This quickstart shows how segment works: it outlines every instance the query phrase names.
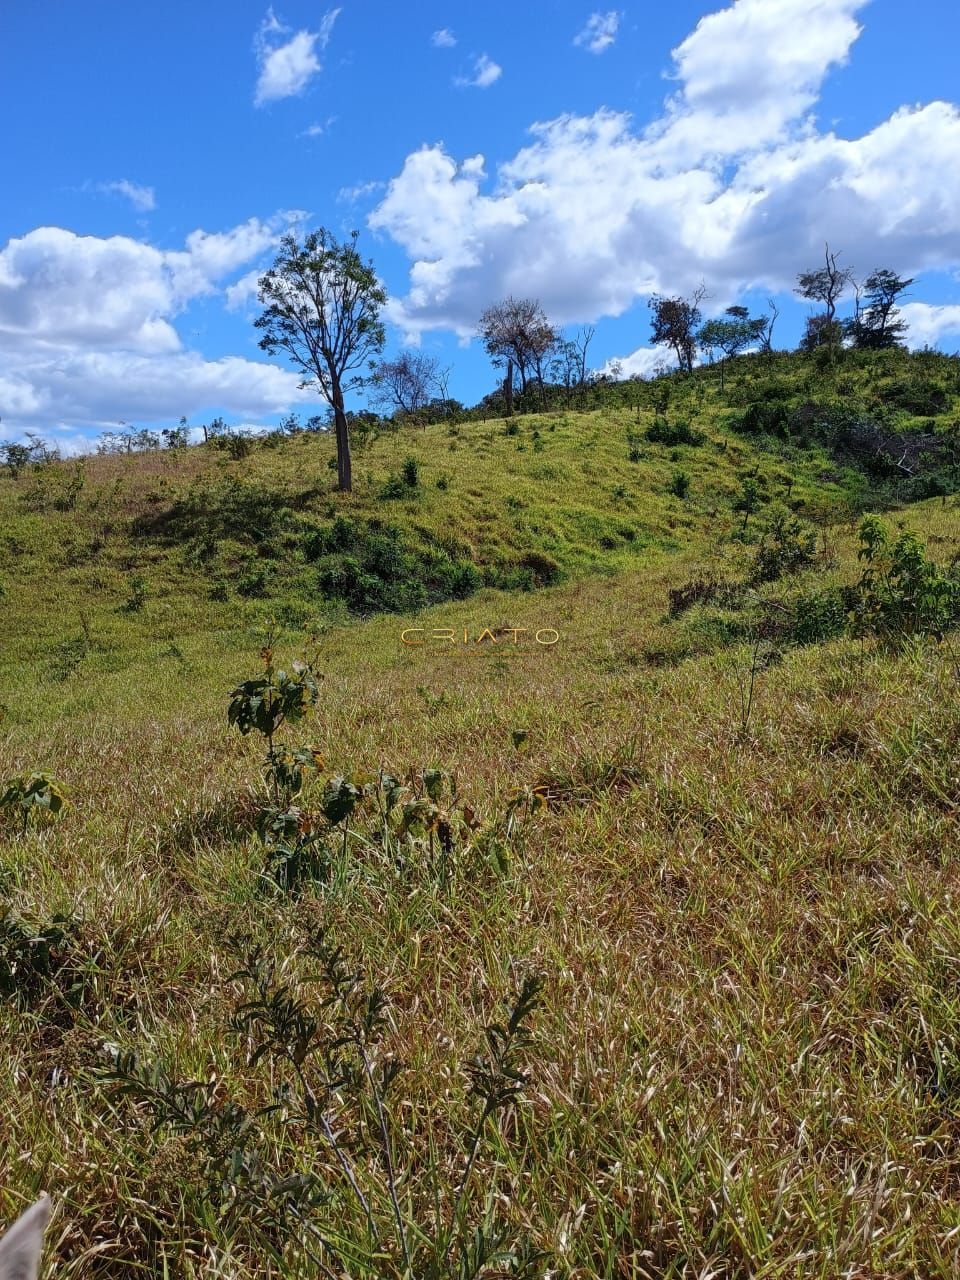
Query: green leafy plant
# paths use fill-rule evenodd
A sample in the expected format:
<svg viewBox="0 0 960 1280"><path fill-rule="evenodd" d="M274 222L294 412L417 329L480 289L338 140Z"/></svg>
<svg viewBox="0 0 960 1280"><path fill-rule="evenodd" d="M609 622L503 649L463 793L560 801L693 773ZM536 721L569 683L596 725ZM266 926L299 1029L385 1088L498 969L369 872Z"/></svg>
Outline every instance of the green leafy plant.
<svg viewBox="0 0 960 1280"><path fill-rule="evenodd" d="M786 509L778 506L770 515L762 540L757 550L750 577L754 584L773 582L788 574L792 574L810 566L814 559L816 547L816 531Z"/></svg>
<svg viewBox="0 0 960 1280"><path fill-rule="evenodd" d="M321 875L329 863L315 827L294 803L303 790L307 777L322 767L322 757L316 748L291 748L277 740L283 726L299 722L316 703L319 692L314 660L292 662L290 673L275 666L276 629L272 626L260 655L264 665L262 675L236 686L229 697L228 720L243 736L255 731L266 740L264 775L270 797L259 813L258 830L266 849L268 870L280 887L288 887L309 875Z"/></svg>
<svg viewBox="0 0 960 1280"><path fill-rule="evenodd" d="M677 469L672 474L668 489L671 494L682 500L686 499L689 493L691 481L689 474L681 469Z"/></svg>
<svg viewBox="0 0 960 1280"><path fill-rule="evenodd" d="M859 634L874 634L887 643L898 644L914 636L930 636L939 640L960 622L960 575L947 573L927 557L924 542L914 533L904 529L893 539L879 517L870 514L860 524L858 557L864 566L857 586L858 598L854 619L854 629Z"/></svg>
<svg viewBox="0 0 960 1280"><path fill-rule="evenodd" d="M65 803L65 794L61 783L46 772L17 776L7 779L0 794L0 813L6 812L16 816L19 821L23 834L27 832L31 817L39 821L59 818Z"/></svg>
<svg viewBox="0 0 960 1280"><path fill-rule="evenodd" d="M405 482L403 476L396 473L391 473L381 487L379 493L380 500L394 500L402 498L408 494L408 487Z"/></svg>
<svg viewBox="0 0 960 1280"><path fill-rule="evenodd" d="M122 607L125 612L134 613L142 610L147 598L147 581L142 575L136 574L130 579L128 596Z"/></svg>
<svg viewBox="0 0 960 1280"><path fill-rule="evenodd" d="M11 1000L23 1008L31 1007L39 1000L51 982L56 982L59 993L68 1003L73 1003L84 986L76 952L76 920L72 916L57 914L49 922L29 924L10 910L3 910L0 914L0 998Z"/></svg>
<svg viewBox="0 0 960 1280"><path fill-rule="evenodd" d="M732 506L734 511L743 514L742 529L746 529L749 516L759 510L765 499L764 489L757 475L747 475L742 478L740 492L734 499Z"/></svg>

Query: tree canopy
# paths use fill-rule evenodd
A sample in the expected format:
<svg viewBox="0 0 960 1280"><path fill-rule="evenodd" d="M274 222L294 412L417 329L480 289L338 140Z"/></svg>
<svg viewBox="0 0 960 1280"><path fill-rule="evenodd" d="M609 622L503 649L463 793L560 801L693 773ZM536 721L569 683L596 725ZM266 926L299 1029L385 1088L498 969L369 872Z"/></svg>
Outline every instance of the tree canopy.
<svg viewBox="0 0 960 1280"><path fill-rule="evenodd" d="M295 235L285 235L273 267L259 280L258 299L265 308L254 324L263 333L259 346L270 355L282 352L302 375L301 388L315 386L334 413L337 451L338 488L348 491L353 487L348 425L344 400L345 393L362 386L365 380L362 370L384 348L385 332L380 316L387 297L370 261L363 261L357 249L358 232L341 243L325 227L305 235L302 245Z"/></svg>

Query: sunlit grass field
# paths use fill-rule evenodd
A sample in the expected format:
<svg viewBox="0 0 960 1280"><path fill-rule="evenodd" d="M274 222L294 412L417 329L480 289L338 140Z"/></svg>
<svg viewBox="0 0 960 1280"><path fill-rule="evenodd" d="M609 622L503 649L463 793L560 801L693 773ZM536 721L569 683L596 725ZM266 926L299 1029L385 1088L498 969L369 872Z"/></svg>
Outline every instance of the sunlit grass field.
<svg viewBox="0 0 960 1280"><path fill-rule="evenodd" d="M856 581L858 481L820 449L771 449L733 434L712 391L687 412L705 438L698 446L628 445L654 415L628 403L521 418L516 436L499 421L385 434L357 453L355 495L333 495L329 440L303 435L234 460L210 447L148 457L89 459L74 507L56 509L76 464L0 482L0 777L45 769L61 782L68 802L58 823L8 824L0 839L0 1220L47 1188L57 1201L48 1264L58 1276L404 1276L400 1210L417 1276L698 1277L954 1277L960 1269L959 657L951 637L883 649L871 638L760 647L700 609L672 615L669 590L702 578L743 579L756 553L765 514L734 509L746 476L759 477L764 503L790 502L818 531L814 564L767 596ZM256 823L264 745L227 725L229 691L258 672L269 618L278 619L277 662L315 654L319 701L284 739L316 748L322 765L300 801L309 811L331 777L369 781L385 770L416 791L425 770L443 770L476 823L440 875L432 856L384 857L368 805L337 836L330 874L289 893L268 879ZM289 1065L268 1055L251 1064L252 1032L230 1025L243 996L243 951L259 945L289 989L309 1003L312 961L303 936L320 928L390 1001L375 1053L400 1065L386 1098L387 1152L374 1106L339 1085L329 1103L379 1229L376 1240L334 1145L293 1111ZM509 591L492 586L417 610L359 618L313 594L302 526L344 516L394 521L409 536L482 565L518 565L532 549L550 560L549 582ZM198 559L151 522L189 490L238 482L282 498L295 516L264 554L229 535ZM477 1109L466 1066L527 974L543 978L517 1099L490 1115L459 1201ZM207 1089L212 1129L172 1121L107 1078L119 1051ZM890 511L945 565L960 551L957 499L948 496ZM230 1102L259 1117L230 1176L206 1158ZM255 557L275 563L262 594L242 596L233 587ZM382 486L413 455L419 484L400 499L383 499ZM460 1204L463 1239L445 1251L433 1245ZM310 1175L323 1192L302 1214L292 1181ZM690 477L685 499L670 491L677 469Z"/></svg>

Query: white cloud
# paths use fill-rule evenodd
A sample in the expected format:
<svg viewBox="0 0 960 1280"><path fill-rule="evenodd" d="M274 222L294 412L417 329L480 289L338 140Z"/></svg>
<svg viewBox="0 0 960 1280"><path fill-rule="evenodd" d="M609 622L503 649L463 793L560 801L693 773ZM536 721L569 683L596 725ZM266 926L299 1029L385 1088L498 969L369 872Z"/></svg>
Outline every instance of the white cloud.
<svg viewBox="0 0 960 1280"><path fill-rule="evenodd" d="M341 188L337 195L338 201L355 203L381 190L387 185L383 181L373 180Z"/></svg>
<svg viewBox="0 0 960 1280"><path fill-rule="evenodd" d="M329 42L333 26L341 10L337 8L326 12L317 31L301 30L291 35L290 30L279 21L271 8L261 26L255 41L255 49L259 66L259 73L254 96L254 104L258 106L302 93L315 75L322 70L318 49L322 52Z"/></svg>
<svg viewBox="0 0 960 1280"><path fill-rule="evenodd" d="M231 357L210 361L185 349L174 322L191 300L217 291L236 271L265 254L303 215L295 210L265 221L254 218L225 232L192 231L182 249L166 250L123 236L81 236L60 227L41 227L8 242L0 252L0 413L5 429L116 422L118 417L157 420L218 403L225 412L261 414L275 411L300 398L296 376L273 365Z"/></svg>
<svg viewBox="0 0 960 1280"><path fill-rule="evenodd" d="M257 268L244 274L236 281L225 289L224 293L227 309L233 311L242 310L257 299L259 280L264 273L263 268Z"/></svg>
<svg viewBox="0 0 960 1280"><path fill-rule="evenodd" d="M325 135L330 129L336 120L336 116L329 116L325 121L313 123L301 132L300 136L315 138Z"/></svg>
<svg viewBox="0 0 960 1280"><path fill-rule="evenodd" d="M431 42L434 47L441 48L451 48L457 45L457 40L455 36L449 29L444 28L434 32L431 38Z"/></svg>
<svg viewBox="0 0 960 1280"><path fill-rule="evenodd" d="M455 84L460 87L488 88L502 76L502 68L484 53L475 58L473 71L470 76L455 78Z"/></svg>
<svg viewBox="0 0 960 1280"><path fill-rule="evenodd" d="M155 192L153 188L137 184L125 179L115 181L99 183L96 188L100 192L120 195L129 200L137 211L145 212L153 210L156 206Z"/></svg>
<svg viewBox="0 0 960 1280"><path fill-rule="evenodd" d="M628 355L612 358L605 363L600 372L608 376L616 376L624 378L647 378L663 366L670 367L670 362L662 348L640 347Z"/></svg>
<svg viewBox="0 0 960 1280"><path fill-rule="evenodd" d="M594 12L588 19L584 27L573 40L574 45L584 47L591 53L600 54L613 45L617 36L622 15L618 10L603 12Z"/></svg>
<svg viewBox="0 0 960 1280"><path fill-rule="evenodd" d="M462 337L472 332L483 306L509 293L539 296L555 323L620 315L651 291L688 292L706 278L718 308L731 303L747 287L789 290L798 271L821 259L824 239L845 252L844 261L865 272L879 264L911 274L960 264L960 111L944 101L902 109L860 137L848 139L817 131L808 115L825 74L845 60L860 28L852 17L863 0L742 0L704 20L674 53L678 86L656 121L639 131L626 115L603 109L588 117L569 115L531 127L531 140L486 183L480 159L460 164L439 144L411 153L368 222L400 243L412 260L408 293L391 308L406 331L452 326Z"/></svg>
<svg viewBox="0 0 960 1280"><path fill-rule="evenodd" d="M692 33L673 51L674 77L682 85L659 126L666 151L673 151L675 160L710 154L737 154L782 137L786 126L797 121L814 104L821 84L831 68L844 64L861 29L853 17L869 0L737 0L732 6L703 18Z"/></svg>
<svg viewBox="0 0 960 1280"><path fill-rule="evenodd" d="M908 302L900 308L902 315L908 326L907 339L909 347L918 348L926 345L942 346L954 351L960 348L960 304L928 304L920 302ZM952 342L943 342L947 335L953 335Z"/></svg>
<svg viewBox="0 0 960 1280"><path fill-rule="evenodd" d="M81 425L108 428L120 420L146 422L173 421L211 408L226 413L258 415L280 412L292 404L314 398L298 390L298 375L275 365L232 356L210 361L191 351L160 357L117 351L87 352L73 352L54 361L28 361L15 373L20 399L8 402L1 382L4 427L23 429Z"/></svg>

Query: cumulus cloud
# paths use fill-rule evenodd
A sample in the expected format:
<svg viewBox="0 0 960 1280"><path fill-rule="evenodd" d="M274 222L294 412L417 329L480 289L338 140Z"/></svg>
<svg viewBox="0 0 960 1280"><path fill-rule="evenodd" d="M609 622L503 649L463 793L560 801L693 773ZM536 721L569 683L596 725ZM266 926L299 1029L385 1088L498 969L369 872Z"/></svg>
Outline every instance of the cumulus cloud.
<svg viewBox="0 0 960 1280"><path fill-rule="evenodd" d="M618 33L621 15L619 11L593 12L584 27L575 37L573 43L594 54L600 54L613 45Z"/></svg>
<svg viewBox="0 0 960 1280"><path fill-rule="evenodd" d="M410 153L368 222L403 246L412 261L408 292L392 306L406 331L453 326L463 337L474 330L477 316L492 300L510 293L539 296L555 323L617 316L653 291L688 292L704 277L719 309L752 286L777 291L791 289L797 272L822 257L824 239L847 251L845 261L864 271L880 264L910 274L960 263L960 111L944 101L903 108L860 137L846 139L816 129L809 114L825 74L845 61L860 29L853 16L864 0L741 0L707 18L674 51L675 88L658 119L640 129L624 114L602 109L589 116L566 115L531 127L529 142L487 181L480 156L460 163L439 144Z"/></svg>
<svg viewBox="0 0 960 1280"><path fill-rule="evenodd" d="M920 302L909 302L900 307L902 315L908 326L907 341L912 348L927 346L947 346L954 350L960 349L960 304L928 304ZM948 334L951 340L945 343Z"/></svg>
<svg viewBox="0 0 960 1280"><path fill-rule="evenodd" d="M444 28L434 32L431 38L431 42L434 47L441 48L451 48L456 46L457 40L455 36L449 29Z"/></svg>
<svg viewBox="0 0 960 1280"><path fill-rule="evenodd" d="M153 188L137 184L125 179L98 183L95 189L106 194L117 194L129 200L135 209L141 212L152 211L156 206L155 192Z"/></svg>
<svg viewBox="0 0 960 1280"><path fill-rule="evenodd" d="M782 139L788 126L800 121L814 103L828 71L845 63L861 29L854 16L869 0L739 0L731 6L702 19L692 33L673 52L674 76L681 87L653 132L661 134L661 152L674 162L685 163L705 155L730 156Z"/></svg>
<svg viewBox="0 0 960 1280"><path fill-rule="evenodd" d="M2 383L0 391L5 406L4 425L45 428L59 424L80 424L104 427L116 424L119 415L126 421L176 420L216 406L221 412L254 415L275 413L310 397L298 389L298 376L273 364L232 357L206 361L199 353L183 351L162 359L129 352L104 352L76 351L50 362L27 360L14 376L14 389L20 397L8 403Z"/></svg>
<svg viewBox="0 0 960 1280"><path fill-rule="evenodd" d="M455 78L455 84L460 87L488 88L502 76L502 68L484 53L475 58L472 74L468 76Z"/></svg>
<svg viewBox="0 0 960 1280"><path fill-rule="evenodd" d="M13 430L67 423L102 423L140 416L152 420L217 403L226 411L261 415L300 398L296 376L269 364L235 358L208 361L185 349L174 322L193 299L218 292L234 273L263 255L303 215L295 210L265 221L255 218L224 232L193 231L180 249L166 250L123 236L83 236L59 227L41 227L8 242L0 254L0 418Z"/></svg>
<svg viewBox="0 0 960 1280"><path fill-rule="evenodd" d="M670 362L662 348L641 347L627 355L608 360L600 370L601 374L621 378L647 378L664 366L669 366Z"/></svg>
<svg viewBox="0 0 960 1280"><path fill-rule="evenodd" d="M260 278L263 274L263 268L257 268L244 274L225 289L224 293L227 310L236 311L245 309L257 299Z"/></svg>
<svg viewBox="0 0 960 1280"><path fill-rule="evenodd" d="M293 33L279 21L271 7L259 30L255 42L255 50L259 67L259 72L254 95L254 104L259 107L273 101L301 94L314 76L323 69L318 53L326 49L335 22L341 10L337 8L326 12L317 31L301 30Z"/></svg>

